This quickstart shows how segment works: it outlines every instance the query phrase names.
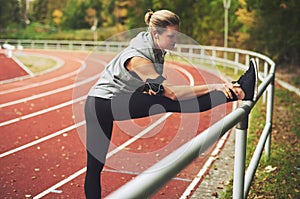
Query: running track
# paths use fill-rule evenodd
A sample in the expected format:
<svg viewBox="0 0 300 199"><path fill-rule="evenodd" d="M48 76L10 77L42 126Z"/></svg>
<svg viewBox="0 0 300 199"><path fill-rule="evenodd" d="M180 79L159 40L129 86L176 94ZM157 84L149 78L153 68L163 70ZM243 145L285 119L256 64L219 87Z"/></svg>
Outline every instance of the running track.
<svg viewBox="0 0 300 199"><path fill-rule="evenodd" d="M0 127L1 139L0 155L1 161L0 180L1 184L0 193L1 198L84 198L83 186L86 158L84 143L85 135L85 127L83 111L85 96L89 89L96 81L105 64L113 57L109 54L90 54L83 52L57 51L41 51L29 50L24 52L43 54L56 57L64 61L64 65L57 70L38 76L0 85ZM135 120L115 122L111 146L102 180L104 197L158 161L217 121L230 111L231 104L227 104L200 114L163 114ZM205 162L210 157L209 152L205 152L197 159L162 188L151 198L180 198L187 188L197 176ZM187 83L187 84L212 83L221 82L216 76L199 70L187 65L179 65L168 61L166 69L168 78L178 84Z"/></svg>

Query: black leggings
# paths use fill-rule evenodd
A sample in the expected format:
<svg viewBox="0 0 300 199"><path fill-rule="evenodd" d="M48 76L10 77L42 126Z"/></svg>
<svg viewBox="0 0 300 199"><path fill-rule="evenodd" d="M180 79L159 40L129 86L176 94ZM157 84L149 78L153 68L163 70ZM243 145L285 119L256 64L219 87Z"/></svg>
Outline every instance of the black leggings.
<svg viewBox="0 0 300 199"><path fill-rule="evenodd" d="M112 133L113 121L117 121L138 118L144 117L165 112L176 112L189 113L202 112L233 100L227 99L223 92L219 91L215 91L189 100L174 101L162 96L152 96L137 92L130 94L125 94L119 95L110 100L96 97L89 96L86 101L85 108L85 112L87 135L86 141L87 157L87 170L85 180L85 194L88 199L97 199L101 197L100 174L104 166L107 153Z"/></svg>

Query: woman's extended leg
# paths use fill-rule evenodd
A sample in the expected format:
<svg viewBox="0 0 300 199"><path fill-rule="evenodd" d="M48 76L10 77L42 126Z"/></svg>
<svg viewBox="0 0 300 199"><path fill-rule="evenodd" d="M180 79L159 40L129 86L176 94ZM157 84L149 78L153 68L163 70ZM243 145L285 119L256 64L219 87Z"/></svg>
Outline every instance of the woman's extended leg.
<svg viewBox="0 0 300 199"><path fill-rule="evenodd" d="M113 116L115 120L122 120L138 118L144 117L165 112L172 112L193 113L206 111L215 107L222 104L232 101L237 100L236 96L233 100L227 98L223 92L219 91L214 91L210 93L192 99L179 101L175 101L165 97L161 96L154 96L138 92L131 94L127 94L119 95L112 100L112 104Z"/></svg>

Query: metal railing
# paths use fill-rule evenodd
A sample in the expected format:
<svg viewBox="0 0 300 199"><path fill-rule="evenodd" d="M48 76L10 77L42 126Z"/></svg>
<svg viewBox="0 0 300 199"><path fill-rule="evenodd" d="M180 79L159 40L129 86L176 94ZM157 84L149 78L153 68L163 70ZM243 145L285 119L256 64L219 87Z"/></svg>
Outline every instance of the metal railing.
<svg viewBox="0 0 300 199"><path fill-rule="evenodd" d="M263 129L254 153L248 167L247 172L245 172L246 146L248 123L249 114L251 110L257 102L247 101L240 102L240 106L222 119L194 138L145 171L129 182L108 196L107 198L146 198L150 196L154 193L180 171L190 164L193 160L199 156L199 152L207 149L213 145L219 138L236 125L236 135L233 192L233 199L240 199L247 198L252 180L257 168L264 149L266 157L270 157L270 151L274 94L275 64L271 59L261 54L254 52L245 50L229 48L209 46L189 45L177 45L176 52L182 55L205 62L206 61L213 61L224 66L234 68L235 73L240 69L246 69L249 64L250 58L255 58L260 70L259 78L261 82L258 89L258 99L264 96L263 100L266 105L266 114L265 125ZM104 42L82 41L69 41L29 40L0 40L0 44L7 43L28 48L60 49L75 50L94 50L96 48L100 51L114 52L119 51L127 46L128 42ZM170 160L174 163L169 164Z"/></svg>
<svg viewBox="0 0 300 199"><path fill-rule="evenodd" d="M77 50L88 51L97 49L98 51L115 52L119 51L124 48L128 46L128 42L112 42L90 41L80 41L58 40L28 40L6 39L0 39L0 44L8 44L17 46L22 46L22 48L41 49L54 49L61 50L59 49L68 50Z"/></svg>

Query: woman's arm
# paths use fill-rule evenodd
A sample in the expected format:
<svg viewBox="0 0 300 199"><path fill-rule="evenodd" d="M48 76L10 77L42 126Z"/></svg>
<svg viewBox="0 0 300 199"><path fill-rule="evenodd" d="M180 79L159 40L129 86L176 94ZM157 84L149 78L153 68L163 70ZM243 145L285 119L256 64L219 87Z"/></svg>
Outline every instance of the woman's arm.
<svg viewBox="0 0 300 199"><path fill-rule="evenodd" d="M204 95L210 93L208 92L217 91L223 91L227 98L231 98L233 97L229 89L230 85L231 84L218 84L198 85L193 86L187 85L170 85L166 80L163 84L165 90L164 95L169 98L173 100L182 100L194 98L198 96Z"/></svg>
<svg viewBox="0 0 300 199"><path fill-rule="evenodd" d="M166 80L162 84L164 88L164 92L163 95L173 100L178 100L189 99L206 94L212 91L221 91L229 98L233 97L230 91L230 88L238 97L239 93L238 89L239 85L227 84L220 84L198 85L194 86L186 85L173 85ZM160 76L155 70L151 61L141 57L134 57L125 63L127 69L135 72L145 83L147 79L155 79ZM155 92L149 90L148 94L155 95Z"/></svg>

